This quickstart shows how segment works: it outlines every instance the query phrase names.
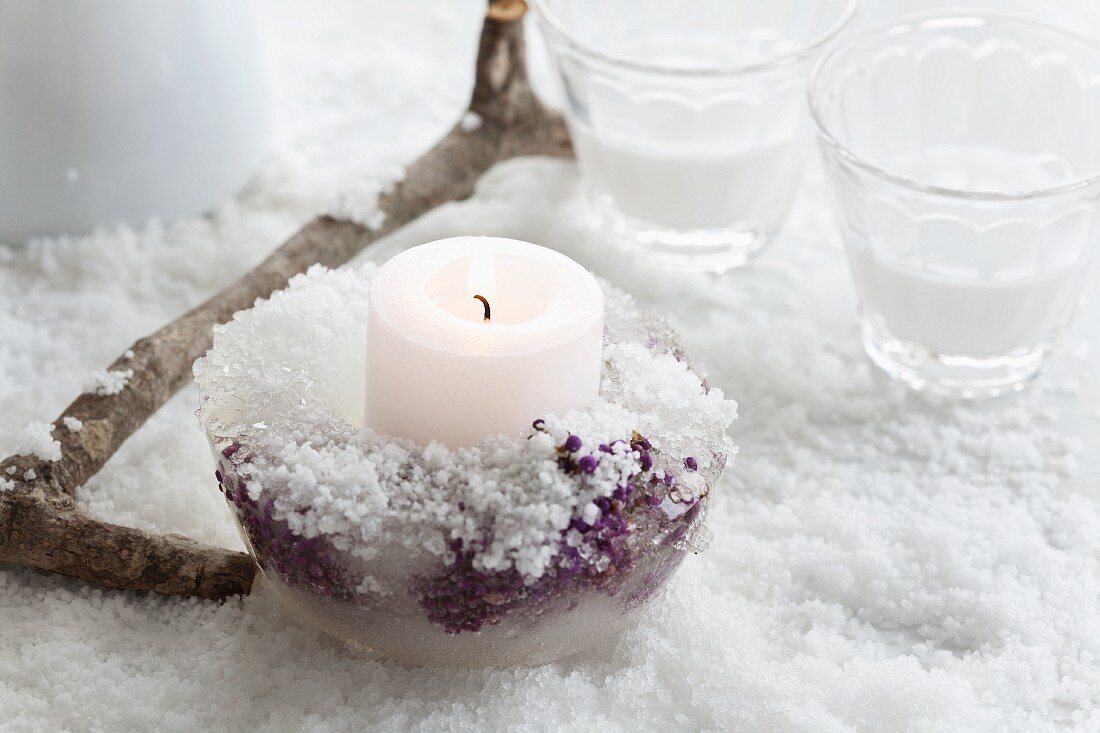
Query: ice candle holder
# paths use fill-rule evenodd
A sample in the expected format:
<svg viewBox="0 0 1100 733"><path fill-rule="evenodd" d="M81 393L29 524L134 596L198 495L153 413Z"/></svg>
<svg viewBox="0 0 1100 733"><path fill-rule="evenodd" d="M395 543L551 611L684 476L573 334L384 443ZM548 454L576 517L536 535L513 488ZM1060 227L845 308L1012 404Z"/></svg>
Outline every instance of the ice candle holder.
<svg viewBox="0 0 1100 733"><path fill-rule="evenodd" d="M602 375L591 403L554 414L532 414L512 434L488 435L474 446L455 448L386 435L363 426L364 373L373 339L362 338L371 321L373 266L331 272L318 266L292 280L289 287L216 329L213 349L194 367L200 390L199 420L215 455L217 479L249 549L268 583L299 617L332 635L406 664L471 667L544 663L579 653L627 628L665 585L685 556L705 546L704 516L708 498L734 449L725 433L736 407L707 385L665 324L639 308L629 296L603 283ZM428 276L427 288L439 287L439 279ZM433 378L446 381L448 369Z"/></svg>
<svg viewBox="0 0 1100 733"><path fill-rule="evenodd" d="M564 90L567 117L578 161L599 227L615 243L663 268L720 271L745 263L767 244L784 221L799 182L809 141L805 109L805 80L811 59L854 17L858 0L693 0L687 3L662 0L535 0L534 4Z"/></svg>
<svg viewBox="0 0 1100 733"><path fill-rule="evenodd" d="M1015 391L1038 375L1070 325L1097 252L1100 181L1100 49L1096 42L1031 17L977 10L954 16L915 16L862 30L821 58L811 81L810 102L858 295L863 343L872 361L891 376L919 389L969 397Z"/></svg>

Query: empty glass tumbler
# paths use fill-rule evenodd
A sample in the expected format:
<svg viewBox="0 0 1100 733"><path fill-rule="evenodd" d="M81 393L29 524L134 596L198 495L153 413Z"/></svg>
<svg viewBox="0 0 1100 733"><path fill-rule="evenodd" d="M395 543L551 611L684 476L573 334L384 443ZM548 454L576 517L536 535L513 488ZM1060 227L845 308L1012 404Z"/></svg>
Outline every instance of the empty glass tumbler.
<svg viewBox="0 0 1100 733"><path fill-rule="evenodd" d="M810 137L805 110L805 81L812 58L854 15L858 0L562 0L535 0L534 4L565 92L567 114L576 153L597 216L614 240L662 265L681 269L720 271L743 263L760 250L782 224L799 182Z"/></svg>
<svg viewBox="0 0 1100 733"><path fill-rule="evenodd" d="M1100 184L1100 45L1030 17L975 11L952 17L915 16L857 32L822 57L811 78L810 102L858 295L864 347L873 361L890 375L920 389L964 396L992 395L1019 389L1038 374L1072 321L1098 248Z"/></svg>

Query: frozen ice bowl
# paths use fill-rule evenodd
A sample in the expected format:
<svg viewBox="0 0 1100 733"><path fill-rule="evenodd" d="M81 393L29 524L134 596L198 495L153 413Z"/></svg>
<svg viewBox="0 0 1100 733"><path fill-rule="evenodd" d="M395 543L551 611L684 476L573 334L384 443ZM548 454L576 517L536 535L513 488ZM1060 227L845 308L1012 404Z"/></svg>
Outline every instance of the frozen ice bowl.
<svg viewBox="0 0 1100 733"><path fill-rule="evenodd" d="M474 448L451 450L436 443L424 447L361 427L367 295L373 268L337 271L316 268L292 281L291 286L216 329L214 347L194 368L201 392L198 416L217 460L217 478L248 547L268 582L302 619L338 637L407 664L455 666L538 664L573 655L627 627L661 590L687 553L703 548L706 503L733 449L725 432L737 407L707 385L663 322L644 313L629 297L606 284L605 361L600 399L588 408L561 415L533 415L530 427L512 436L490 436Z"/></svg>

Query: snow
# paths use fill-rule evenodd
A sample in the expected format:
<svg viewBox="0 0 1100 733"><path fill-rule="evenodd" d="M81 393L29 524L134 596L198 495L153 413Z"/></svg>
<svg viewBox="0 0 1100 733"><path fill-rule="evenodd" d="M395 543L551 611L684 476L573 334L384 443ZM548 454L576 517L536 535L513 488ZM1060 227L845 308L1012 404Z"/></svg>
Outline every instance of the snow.
<svg viewBox="0 0 1100 733"><path fill-rule="evenodd" d="M63 423L68 430L72 432L78 432L83 429L84 423L80 420L70 416L66 416L62 418Z"/></svg>
<svg viewBox="0 0 1100 733"><path fill-rule="evenodd" d="M428 239L468 232L520 237L556 247L666 312L714 383L742 405L733 436L742 451L710 507L712 545L684 563L668 594L622 637L571 662L530 669L480 671L408 669L345 648L295 621L263 586L247 598L216 604L102 591L71 580L14 568L0 572L0 718L13 730L268 730L517 729L845 731L1090 731L1100 729L1100 454L1100 352L1086 348L1100 330L1100 305L1088 304L1065 352L1031 391L998 402L960 405L914 395L876 375L860 352L847 269L817 172L811 172L789 226L775 248L746 270L719 278L641 277L626 258L584 232L576 171L566 162L518 161L493 169L470 201L441 210L381 244L372 259ZM110 226L87 236L0 249L0 454L12 453L27 422L52 418L81 392L84 376L241 273L362 176L404 165L454 124L468 90L480 2L316 3L301 1L264 4L263 21L272 31L280 109L277 152L246 191L207 217L128 229ZM96 517L234 547L241 543L216 486L207 442L193 425L198 392L191 386L140 429L78 499Z"/></svg>
<svg viewBox="0 0 1100 733"><path fill-rule="evenodd" d="M124 370L96 370L89 374L84 382L83 389L85 393L103 396L115 395L122 391L134 374L132 369Z"/></svg>
<svg viewBox="0 0 1100 733"><path fill-rule="evenodd" d="M51 434L54 427L50 424L38 421L33 421L17 436L15 452L20 455L31 455L45 461L56 461L61 459L62 455L60 442L54 439Z"/></svg>
<svg viewBox="0 0 1100 733"><path fill-rule="evenodd" d="M460 120L460 128L467 133L471 133L481 128L483 121L481 117L477 112L469 111L464 114Z"/></svg>
<svg viewBox="0 0 1100 733"><path fill-rule="evenodd" d="M373 231L381 229L385 223L386 215L380 206L379 197L385 194L392 193L397 183L404 179L405 173L404 168L394 167L385 171L359 179L346 185L336 196L328 212L335 217L356 222Z"/></svg>

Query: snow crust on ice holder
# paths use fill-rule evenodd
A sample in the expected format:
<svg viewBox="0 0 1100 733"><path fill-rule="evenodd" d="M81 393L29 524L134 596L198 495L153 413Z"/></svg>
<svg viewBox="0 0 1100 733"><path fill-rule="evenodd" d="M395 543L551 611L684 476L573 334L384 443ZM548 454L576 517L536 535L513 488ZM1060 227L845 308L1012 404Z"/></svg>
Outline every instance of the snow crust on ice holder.
<svg viewBox="0 0 1100 733"><path fill-rule="evenodd" d="M530 429L514 436L489 436L476 447L456 450L380 435L362 426L368 290L374 266L330 271L318 266L292 280L289 287L216 329L213 349L194 366L200 389L199 419L217 461L216 476L246 543L268 582L302 619L340 638L407 664L458 666L538 664L573 655L623 630L665 585L687 552L699 552L706 544L704 517L709 496L735 449L726 434L737 407L706 382L662 320L642 310L630 296L601 281L606 300L603 377L600 398L590 407L560 415L533 415Z"/></svg>

